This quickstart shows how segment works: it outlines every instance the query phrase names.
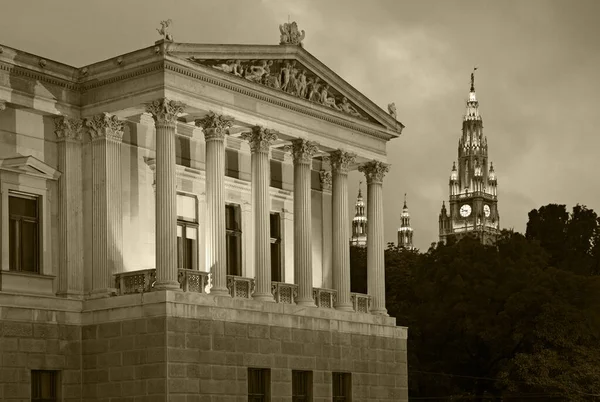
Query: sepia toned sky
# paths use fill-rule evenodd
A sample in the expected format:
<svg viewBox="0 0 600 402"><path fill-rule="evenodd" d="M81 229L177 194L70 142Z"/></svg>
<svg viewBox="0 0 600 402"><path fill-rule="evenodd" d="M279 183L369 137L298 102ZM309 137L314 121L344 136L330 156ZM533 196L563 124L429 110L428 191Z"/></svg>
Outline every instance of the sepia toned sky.
<svg viewBox="0 0 600 402"><path fill-rule="evenodd" d="M187 0L167 1L145 0L104 0L95 2L76 0L4 0L0 18L0 43L78 67L151 45L159 38L156 29L160 20L170 18L175 41L205 43L278 44L280 24L291 18L306 32L305 48L382 108L395 101L399 119L406 127L402 136L387 145L391 170L384 180L385 241L395 241L404 192L408 193L408 203L417 246L424 252L438 237L438 217L442 201L448 199L448 177L455 158L472 68L478 66L475 83L489 148L489 155L497 172L500 226L524 232L529 210L549 203L584 204L600 212L600 23L600 0L423 0L419 1L393 0ZM355 171L350 177L352 203L362 176Z"/></svg>

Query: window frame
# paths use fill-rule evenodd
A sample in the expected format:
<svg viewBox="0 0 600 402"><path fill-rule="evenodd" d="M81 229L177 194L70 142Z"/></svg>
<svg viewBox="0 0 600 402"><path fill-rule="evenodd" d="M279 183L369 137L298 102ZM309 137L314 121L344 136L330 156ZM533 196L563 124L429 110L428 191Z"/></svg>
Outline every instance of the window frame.
<svg viewBox="0 0 600 402"><path fill-rule="evenodd" d="M242 230L243 226L242 209L240 204L226 202L225 206L226 224L226 269L227 275L238 276L243 276L243 260L242 256L243 250L243 232ZM230 249L230 238L236 238L236 247L238 247L238 252L236 260L236 269L234 274L231 264L232 264L230 257L231 252ZM233 208L235 220L237 221L237 227L233 228L227 227L228 208Z"/></svg>
<svg viewBox="0 0 600 402"><path fill-rule="evenodd" d="M40 196L35 194L31 194L19 191L9 190L8 197L8 221L9 229L8 233L9 261L9 271L36 275L41 274L40 269L40 245L41 239L40 220ZM23 223L33 223L35 226L34 235L35 235L33 248L34 252L34 264L32 269L24 269L22 262L23 238ZM10 203L12 199L32 200L35 201L35 217L33 217L11 213ZM16 244L13 243L15 235L17 237ZM12 261L13 255L16 261ZM13 233L13 224L15 229Z"/></svg>
<svg viewBox="0 0 600 402"><path fill-rule="evenodd" d="M332 402L352 402L352 382L351 373L345 372L332 372ZM336 395L336 390L340 390L344 395ZM342 381L341 382L340 387L336 387L336 383L340 382L338 379Z"/></svg>
<svg viewBox="0 0 600 402"><path fill-rule="evenodd" d="M57 370L31 370L31 402L57 402L61 400L61 373ZM43 395L39 395L43 387L43 375L49 375L50 379L50 385L52 396L44 398Z"/></svg>
<svg viewBox="0 0 600 402"><path fill-rule="evenodd" d="M271 402L271 370L268 368L264 368L248 367L247 372L247 393L249 402ZM263 383L258 386L262 386L262 393L250 393L255 390L251 382L253 378L252 373L260 373L262 377L260 379Z"/></svg>
<svg viewBox="0 0 600 402"><path fill-rule="evenodd" d="M313 402L313 372L305 370L292 370L292 402ZM304 387L299 387L304 389L304 394L300 395L296 394L297 390L296 383L297 385L297 377L301 377L306 376L302 380L304 383Z"/></svg>
<svg viewBox="0 0 600 402"><path fill-rule="evenodd" d="M195 210L195 220L190 220L177 213L177 231L181 227L182 234L180 242L180 236L177 236L177 264L179 268L194 270L198 270L199 268L198 262L199 244L200 233L199 232L199 208L197 195L181 192L177 192L177 197L187 197L193 199ZM193 244L191 251L187 250L187 242L184 240L188 240L186 236L187 228L195 229L196 233L195 246ZM192 260L189 267L184 266L181 262L186 260L185 255L191 255Z"/></svg>

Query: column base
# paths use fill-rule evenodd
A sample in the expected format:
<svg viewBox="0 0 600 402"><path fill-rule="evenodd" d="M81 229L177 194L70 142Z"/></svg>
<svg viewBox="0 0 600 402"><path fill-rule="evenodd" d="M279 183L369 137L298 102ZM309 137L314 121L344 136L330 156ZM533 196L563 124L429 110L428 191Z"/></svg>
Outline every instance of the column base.
<svg viewBox="0 0 600 402"><path fill-rule="evenodd" d="M351 304L336 304L335 307L336 310L343 311L351 312L354 311L353 305Z"/></svg>
<svg viewBox="0 0 600 402"><path fill-rule="evenodd" d="M269 293L262 294L254 293L252 297L253 297L253 299L257 301L268 302L275 302L273 295Z"/></svg>
<svg viewBox="0 0 600 402"><path fill-rule="evenodd" d="M371 309L370 312L371 314L376 315L389 316L388 312L387 314L387 309L383 308L384 309L380 309L374 310L376 309Z"/></svg>
<svg viewBox="0 0 600 402"><path fill-rule="evenodd" d="M158 282L158 281L154 284L153 288L156 290L166 290L179 291L181 290L181 286L179 282L177 281L168 281Z"/></svg>
<svg viewBox="0 0 600 402"><path fill-rule="evenodd" d="M296 299L296 305L306 307L317 307L315 303L314 299L310 298L304 299L297 298L299 299Z"/></svg>
<svg viewBox="0 0 600 402"><path fill-rule="evenodd" d="M89 297L91 299L96 299L109 297L118 295L116 288L106 288L104 289L97 289L90 292Z"/></svg>
<svg viewBox="0 0 600 402"><path fill-rule="evenodd" d="M211 288L210 291L210 295L221 297L231 297L231 295L228 289L226 288Z"/></svg>

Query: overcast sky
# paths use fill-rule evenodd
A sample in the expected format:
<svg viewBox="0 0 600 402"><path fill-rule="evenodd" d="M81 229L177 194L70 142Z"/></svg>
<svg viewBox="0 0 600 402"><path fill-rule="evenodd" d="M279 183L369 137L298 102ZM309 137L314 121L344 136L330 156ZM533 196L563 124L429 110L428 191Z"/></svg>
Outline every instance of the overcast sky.
<svg viewBox="0 0 600 402"><path fill-rule="evenodd" d="M476 87L491 159L497 171L500 226L524 232L529 210L551 202L573 205L580 203L599 211L600 135L600 0L551 0L439 0L435 1L373 0L284 1L280 0L190 0L162 1L150 0L54 1L4 0L0 20L0 43L78 67L151 45L159 38L156 29L162 19L172 18L174 41L202 43L278 44L278 25L290 17L306 32L305 49L385 110L391 101L397 104L398 118L406 127L401 137L387 144L392 167L384 182L386 241L395 241L403 195L406 191L417 245L423 251L438 238L438 217L442 201L448 199L448 175L455 159L472 67L477 64ZM361 174L352 172L350 198L354 200Z"/></svg>

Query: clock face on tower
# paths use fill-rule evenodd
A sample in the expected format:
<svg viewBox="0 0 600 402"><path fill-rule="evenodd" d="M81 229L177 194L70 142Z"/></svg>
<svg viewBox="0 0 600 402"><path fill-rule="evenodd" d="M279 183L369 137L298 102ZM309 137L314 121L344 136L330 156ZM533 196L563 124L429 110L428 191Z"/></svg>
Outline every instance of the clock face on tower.
<svg viewBox="0 0 600 402"><path fill-rule="evenodd" d="M464 204L466 205L461 206L460 211L460 215L463 217L468 217L471 213L471 209L470 205Z"/></svg>
<svg viewBox="0 0 600 402"><path fill-rule="evenodd" d="M483 209L484 211L485 217L489 217L491 212L490 209L491 208L487 205L484 205Z"/></svg>

